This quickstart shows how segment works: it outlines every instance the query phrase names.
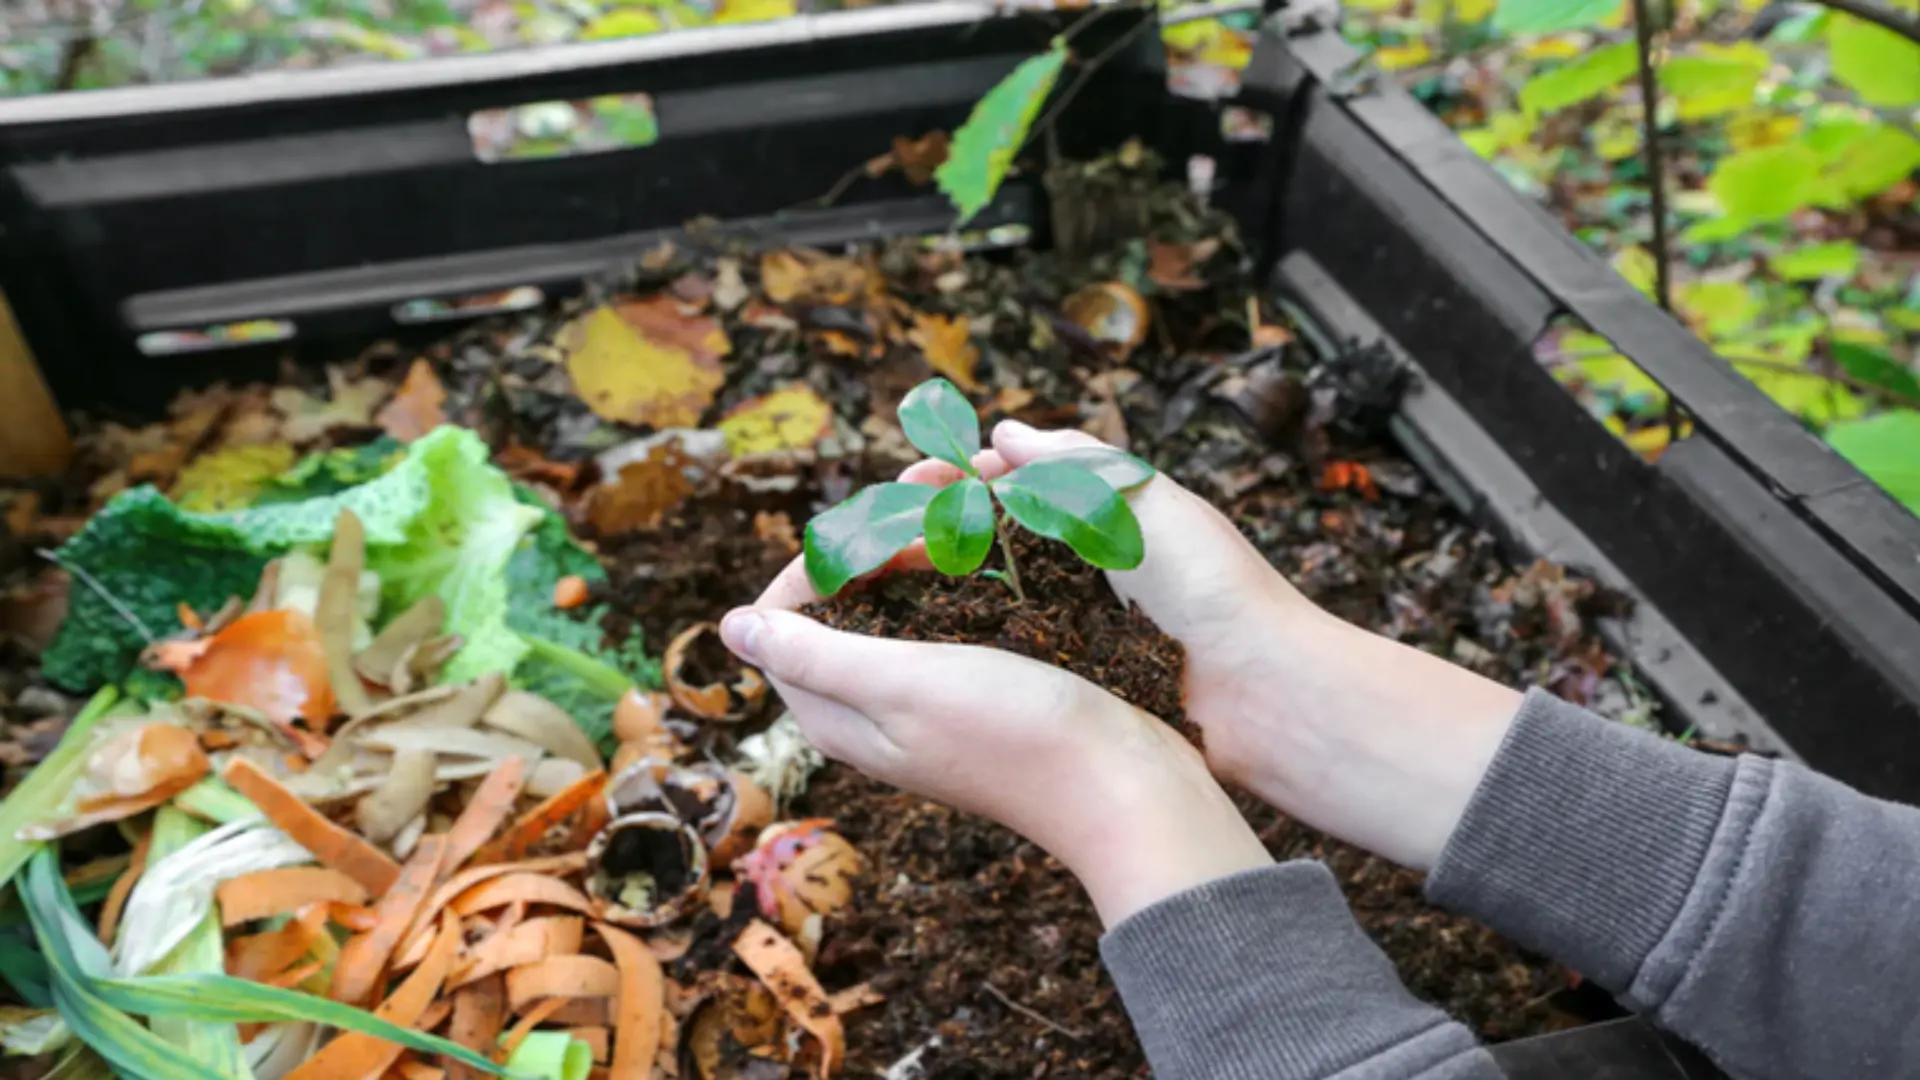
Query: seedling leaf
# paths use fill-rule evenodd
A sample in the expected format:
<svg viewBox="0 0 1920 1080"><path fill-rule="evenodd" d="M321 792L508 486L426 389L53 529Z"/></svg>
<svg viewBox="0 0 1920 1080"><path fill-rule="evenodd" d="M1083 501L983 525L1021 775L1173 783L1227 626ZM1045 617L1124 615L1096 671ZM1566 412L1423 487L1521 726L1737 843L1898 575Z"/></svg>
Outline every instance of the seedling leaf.
<svg viewBox="0 0 1920 1080"><path fill-rule="evenodd" d="M881 566L921 535L926 508L937 490L922 484L890 483L868 487L845 502L814 517L806 527L804 564L811 584L823 597L835 594L850 581Z"/></svg>
<svg viewBox="0 0 1920 1080"><path fill-rule="evenodd" d="M933 498L925 511L925 530L928 556L934 567L944 574L960 576L978 569L986 559L994 538L994 515L991 495L986 483L970 477L942 489Z"/></svg>
<svg viewBox="0 0 1920 1080"><path fill-rule="evenodd" d="M1126 501L1109 483L1079 464L1044 459L1022 467L994 482L992 490L1015 520L1036 534L1067 543L1084 561L1106 570L1124 570L1136 568L1144 557L1144 544L1139 525Z"/></svg>
<svg viewBox="0 0 1920 1080"><path fill-rule="evenodd" d="M977 414L962 393L945 378L934 378L918 385L906 395L898 409L899 421L909 441L922 452L972 473L971 457L980 450L980 432Z"/></svg>
<svg viewBox="0 0 1920 1080"><path fill-rule="evenodd" d="M1057 40L1049 51L1024 61L976 103L966 123L954 133L947 160L933 173L937 185L961 214L956 225L964 225L990 203L1066 61L1068 53L1064 42Z"/></svg>
<svg viewBox="0 0 1920 1080"><path fill-rule="evenodd" d="M1111 447L1100 446L1079 448L1048 457L1047 461L1068 463L1077 465L1095 474L1119 492L1127 492L1143 484L1155 475L1155 469L1139 457Z"/></svg>

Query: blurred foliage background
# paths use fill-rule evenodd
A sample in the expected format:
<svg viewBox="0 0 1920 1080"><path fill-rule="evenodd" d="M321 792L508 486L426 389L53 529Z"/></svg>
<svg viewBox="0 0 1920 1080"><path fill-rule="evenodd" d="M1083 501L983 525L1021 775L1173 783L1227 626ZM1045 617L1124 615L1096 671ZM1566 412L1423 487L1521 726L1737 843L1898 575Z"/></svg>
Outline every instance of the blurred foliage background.
<svg viewBox="0 0 1920 1080"><path fill-rule="evenodd" d="M1665 158L1672 310L1784 408L1920 513L1920 184L1920 44L1897 31L1822 5L1761 0L1652 0L1657 136ZM1656 264L1632 0L1345 0L1342 28L1382 73L1403 83L1518 189L1540 200L1639 289L1655 294ZM0 16L0 93L15 95L233 75L249 71L391 61L762 20L860 5L866 0L9 0ZM1542 342L1541 360L1621 438L1650 458L1687 430L1656 382L1585 327L1567 325ZM1229 100L1251 50L1252 16L1167 27L1174 92ZM644 99L579 113L637 146L655 137ZM535 148L568 137L570 118L511 116L503 139ZM1920 0L1893 0L1881 10L1920 26Z"/></svg>

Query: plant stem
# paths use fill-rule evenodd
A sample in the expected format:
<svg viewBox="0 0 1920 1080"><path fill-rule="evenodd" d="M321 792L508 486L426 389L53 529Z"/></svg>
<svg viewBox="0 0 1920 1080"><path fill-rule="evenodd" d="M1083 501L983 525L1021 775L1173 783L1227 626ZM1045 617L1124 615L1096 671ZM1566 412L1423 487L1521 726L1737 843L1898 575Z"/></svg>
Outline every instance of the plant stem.
<svg viewBox="0 0 1920 1080"><path fill-rule="evenodd" d="M1018 603L1024 603L1026 599L1019 573L1010 537L1006 528L1006 517L995 510L995 529L1005 561L1008 582Z"/></svg>

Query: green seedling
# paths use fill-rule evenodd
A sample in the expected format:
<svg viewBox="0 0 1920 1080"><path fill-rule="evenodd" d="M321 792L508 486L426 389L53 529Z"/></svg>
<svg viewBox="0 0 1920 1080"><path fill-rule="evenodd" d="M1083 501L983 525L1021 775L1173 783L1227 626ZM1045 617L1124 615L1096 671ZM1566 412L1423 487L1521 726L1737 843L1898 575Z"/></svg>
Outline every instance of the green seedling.
<svg viewBox="0 0 1920 1080"><path fill-rule="evenodd" d="M1007 517L1040 536L1064 542L1085 561L1104 570L1131 570L1141 563L1145 551L1139 524L1122 494L1152 479L1154 469L1136 456L1108 447L1089 447L1031 463L988 482L971 462L982 446L976 411L960 391L944 378L934 378L914 388L899 406L899 420L908 439L918 449L965 472L965 477L944 487L907 483L885 483L867 487L808 523L805 539L805 567L813 587L823 596L833 596L854 579L879 568L923 536L930 563L942 573L957 576L975 572L986 562L997 536L1003 553L1005 579L1019 601L1025 598L1006 530Z"/></svg>

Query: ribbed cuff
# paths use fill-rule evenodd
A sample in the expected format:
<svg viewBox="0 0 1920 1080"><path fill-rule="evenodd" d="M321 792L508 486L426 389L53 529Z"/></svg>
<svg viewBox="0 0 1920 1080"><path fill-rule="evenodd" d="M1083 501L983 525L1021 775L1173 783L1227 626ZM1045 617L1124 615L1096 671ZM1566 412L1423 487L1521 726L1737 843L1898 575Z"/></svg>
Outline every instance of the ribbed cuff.
<svg viewBox="0 0 1920 1080"><path fill-rule="evenodd" d="M1356 923L1330 872L1321 864L1302 861L1245 872L1178 894L1128 918L1105 935L1100 946L1158 1080L1319 1080L1445 1025L1445 1015L1411 997L1390 963ZM1437 1059L1471 1047L1463 1031L1457 1039L1423 1040Z"/></svg>
<svg viewBox="0 0 1920 1080"><path fill-rule="evenodd" d="M1623 992L1673 923L1696 880L1723 816L1736 769L1735 760L1703 754L1645 732L1610 723L1537 689L1528 693L1510 730L1430 875L1425 889L1431 902L1477 919L1525 947L1553 957L1612 992Z"/></svg>

